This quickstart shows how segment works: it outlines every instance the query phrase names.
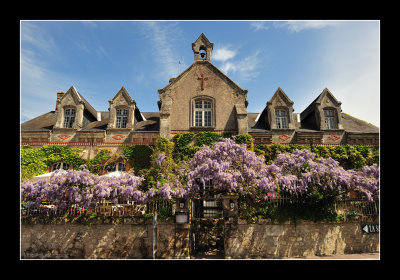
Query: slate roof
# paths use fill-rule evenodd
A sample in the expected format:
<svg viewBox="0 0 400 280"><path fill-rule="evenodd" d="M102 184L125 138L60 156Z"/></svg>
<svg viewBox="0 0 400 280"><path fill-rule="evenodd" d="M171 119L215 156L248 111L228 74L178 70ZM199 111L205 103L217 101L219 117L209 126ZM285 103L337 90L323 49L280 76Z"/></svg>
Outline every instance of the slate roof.
<svg viewBox="0 0 400 280"><path fill-rule="evenodd" d="M21 132L38 131L47 131L51 130L55 124L56 120L56 115L54 111L52 111L21 124ZM159 131L159 112L144 112L140 114L146 119L136 122L134 130L139 132L142 131ZM86 132L93 131L106 130L109 119L109 111L99 111L101 114L101 121L95 121L90 123L86 126L80 130Z"/></svg>
<svg viewBox="0 0 400 280"><path fill-rule="evenodd" d="M52 129L56 121L56 115L54 111L51 111L21 124L21 131L25 132L34 131L48 131ZM379 128L373 125L342 112L342 122L344 130L351 133L379 133ZM159 112L141 112L144 120L136 122L134 130L138 132L155 131L159 131L160 123L160 116ZM256 119L261 117L261 113L247 113L248 121L248 133L271 133L271 130L267 129L267 124L260 120L256 123ZM109 111L101 111L101 121L96 121L89 123L86 127L82 128L82 131L91 131L106 130L109 119ZM297 121L299 113L293 113L296 131L301 132L320 132L318 131L309 129L302 127L300 122Z"/></svg>
<svg viewBox="0 0 400 280"><path fill-rule="evenodd" d="M342 112L342 123L345 130L345 131L355 133L379 133L379 128L372 124L368 123L364 121L351 116L347 114Z"/></svg>
<svg viewBox="0 0 400 280"><path fill-rule="evenodd" d="M351 116L347 114L342 112L342 121L343 127L346 132L353 133L379 133L379 128L371 124ZM262 113L248 113L248 133L264 133L272 131L267 128L267 124L263 121L262 117ZM300 113L293 113L293 117L295 122L295 130L299 132L320 132L317 130L308 129L302 126L301 122L298 122L299 117ZM257 116L258 118L258 122L256 122Z"/></svg>
<svg viewBox="0 0 400 280"><path fill-rule="evenodd" d="M21 131L47 131L52 130L54 125L56 121L56 116L55 111L51 111L49 112L44 114L25 122L21 124Z"/></svg>

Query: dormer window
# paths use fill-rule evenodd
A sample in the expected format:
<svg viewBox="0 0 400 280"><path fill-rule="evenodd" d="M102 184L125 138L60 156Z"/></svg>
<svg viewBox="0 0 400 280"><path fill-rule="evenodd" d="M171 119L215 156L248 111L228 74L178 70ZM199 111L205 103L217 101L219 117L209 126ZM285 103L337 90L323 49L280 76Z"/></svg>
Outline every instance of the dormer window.
<svg viewBox="0 0 400 280"><path fill-rule="evenodd" d="M72 128L75 120L75 109L69 108L64 110L64 128Z"/></svg>
<svg viewBox="0 0 400 280"><path fill-rule="evenodd" d="M116 128L126 128L128 120L128 110L126 109L116 109Z"/></svg>
<svg viewBox="0 0 400 280"><path fill-rule="evenodd" d="M325 123L327 129L336 129L337 127L337 123L335 113L333 109L324 109L324 113Z"/></svg>
<svg viewBox="0 0 400 280"><path fill-rule="evenodd" d="M211 101L203 100L198 100L195 102L194 111L194 126L197 127L208 127L212 126L212 103Z"/></svg>
<svg viewBox="0 0 400 280"><path fill-rule="evenodd" d="M285 110L275 110L276 122L276 127L279 128L288 128L288 124L287 111Z"/></svg>

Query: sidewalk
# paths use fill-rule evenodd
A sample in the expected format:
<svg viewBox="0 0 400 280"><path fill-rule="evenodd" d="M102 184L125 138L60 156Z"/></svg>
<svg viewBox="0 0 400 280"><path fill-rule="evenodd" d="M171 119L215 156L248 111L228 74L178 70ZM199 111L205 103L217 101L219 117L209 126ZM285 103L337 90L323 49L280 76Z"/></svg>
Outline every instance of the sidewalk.
<svg viewBox="0 0 400 280"><path fill-rule="evenodd" d="M316 260L325 259L337 259L342 260L340 259L367 260L379 260L380 258L379 252L374 252L376 253L370 253L350 254L337 255L321 256L311 256L299 258L281 258L284 259L298 260L303 259L312 260L312 259Z"/></svg>
<svg viewBox="0 0 400 280"><path fill-rule="evenodd" d="M344 259L355 260L378 260L380 259L379 252L374 252L376 253L370 253L350 254L334 255L322 256L318 256L296 257L286 257L275 259L272 260L318 260L322 259L333 260L340 260ZM191 259L219 259L223 260L224 259L223 254L207 253L203 253L201 254L197 254L191 257ZM239 259L242 260L253 260L250 258L248 259ZM236 260L234 259L229 259L232 260ZM269 259L264 259L267 260Z"/></svg>

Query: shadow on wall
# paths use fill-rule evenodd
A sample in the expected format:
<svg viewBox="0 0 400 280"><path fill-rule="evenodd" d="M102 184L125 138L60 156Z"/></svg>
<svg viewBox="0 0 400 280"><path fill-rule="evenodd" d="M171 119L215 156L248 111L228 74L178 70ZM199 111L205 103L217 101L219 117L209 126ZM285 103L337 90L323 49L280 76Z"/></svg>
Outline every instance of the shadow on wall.
<svg viewBox="0 0 400 280"><path fill-rule="evenodd" d="M225 243L225 256L229 258L268 258L319 256L341 254L368 252L375 252L379 250L379 234L371 235L363 234L359 223L326 224L318 223L303 223L298 225L290 224L275 225L261 224L238 225L236 230L231 230L227 233Z"/></svg>

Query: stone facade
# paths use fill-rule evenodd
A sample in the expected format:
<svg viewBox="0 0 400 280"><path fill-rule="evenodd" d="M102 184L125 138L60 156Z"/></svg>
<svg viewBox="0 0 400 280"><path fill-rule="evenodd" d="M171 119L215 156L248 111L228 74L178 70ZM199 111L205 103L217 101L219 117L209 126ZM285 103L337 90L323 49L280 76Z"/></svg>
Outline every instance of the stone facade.
<svg viewBox="0 0 400 280"><path fill-rule="evenodd" d="M226 131L242 134L247 134L247 118L246 103L247 91L242 89L211 63L212 45L204 35L202 34L193 45L193 50L195 54L195 61L190 67L180 74L177 78L171 79L169 84L162 89L158 90L160 97L160 136L171 138L173 134L192 131L204 131L204 130L221 132ZM195 101L205 100L211 102L211 121L210 125L198 126L195 123ZM202 60L198 54L200 49L205 51L206 55Z"/></svg>
<svg viewBox="0 0 400 280"><path fill-rule="evenodd" d="M135 101L123 86L109 102L109 111L98 111L72 86L65 92L57 92L55 110L44 114L21 124L21 144L28 144L35 147L53 144L76 146L83 148L88 158L94 157L96 148L107 148L114 149L122 144L131 145L146 145L153 144L159 135L171 139L176 133L205 131L226 132L237 134L251 134L256 144L271 144L275 143L288 144L296 143L306 145L333 145L350 144L379 145L379 128L342 112L341 104L327 88L304 110L298 114L293 111L294 103L281 88L277 89L260 113L247 113L248 93L212 64L213 45L202 33L193 44L194 62L178 76L170 79L168 84L159 90L158 112L141 112ZM118 127L117 110L127 110L126 126ZM70 127L66 127L66 119L70 109L74 109L74 120ZM195 102L207 102L207 108L198 108ZM326 111L330 110L331 123L327 120Z"/></svg>

